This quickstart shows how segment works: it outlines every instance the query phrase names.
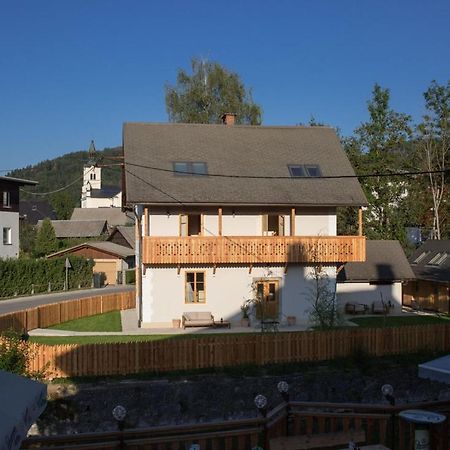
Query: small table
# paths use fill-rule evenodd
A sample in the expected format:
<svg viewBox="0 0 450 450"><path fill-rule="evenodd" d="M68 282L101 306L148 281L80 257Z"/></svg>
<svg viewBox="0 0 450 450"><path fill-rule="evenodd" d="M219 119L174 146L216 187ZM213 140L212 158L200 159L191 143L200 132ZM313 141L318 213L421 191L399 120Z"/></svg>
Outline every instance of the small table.
<svg viewBox="0 0 450 450"><path fill-rule="evenodd" d="M261 322L261 329L263 332L266 331L270 331L277 332L279 323L278 321L270 320L265 320Z"/></svg>
<svg viewBox="0 0 450 450"><path fill-rule="evenodd" d="M226 321L223 320L219 321L214 321L213 326L215 328L226 328L230 329L231 328L231 324L230 321Z"/></svg>

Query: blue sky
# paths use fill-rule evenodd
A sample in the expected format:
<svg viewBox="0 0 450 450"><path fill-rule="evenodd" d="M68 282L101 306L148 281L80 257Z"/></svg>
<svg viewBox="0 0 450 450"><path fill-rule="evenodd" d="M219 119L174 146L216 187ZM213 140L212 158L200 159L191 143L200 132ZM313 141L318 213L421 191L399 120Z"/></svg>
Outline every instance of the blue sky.
<svg viewBox="0 0 450 450"><path fill-rule="evenodd" d="M410 113L417 121L424 112L422 94L433 78L442 84L450 78L450 4L449 0L371 1L321 0L311 1L144 1L86 0L70 1L0 0L0 152L2 159L0 170L21 167L73 151L87 148L91 139L95 139L97 148L120 145L123 121L167 122L164 98L164 84L174 84L178 67L188 68L192 55L217 61L239 74L246 85L252 88L255 101L262 106L264 125L292 125L308 121L311 115L338 128L346 135L367 118L366 105L375 82L391 89L392 106L398 111Z"/></svg>

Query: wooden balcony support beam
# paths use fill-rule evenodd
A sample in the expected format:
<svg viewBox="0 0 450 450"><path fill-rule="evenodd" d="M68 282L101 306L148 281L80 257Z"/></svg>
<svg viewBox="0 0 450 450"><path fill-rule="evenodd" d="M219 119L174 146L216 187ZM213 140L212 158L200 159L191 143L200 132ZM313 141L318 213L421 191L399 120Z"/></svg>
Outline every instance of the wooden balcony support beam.
<svg viewBox="0 0 450 450"><path fill-rule="evenodd" d="M221 236L222 236L222 214L223 212L222 208L218 208L218 235Z"/></svg>
<svg viewBox="0 0 450 450"><path fill-rule="evenodd" d="M363 236L363 211L362 207L359 207L358 210L358 234L359 236Z"/></svg>
<svg viewBox="0 0 450 450"><path fill-rule="evenodd" d="M290 220L290 234L291 236L295 236L296 232L295 221L296 213L296 209L294 208L291 209Z"/></svg>

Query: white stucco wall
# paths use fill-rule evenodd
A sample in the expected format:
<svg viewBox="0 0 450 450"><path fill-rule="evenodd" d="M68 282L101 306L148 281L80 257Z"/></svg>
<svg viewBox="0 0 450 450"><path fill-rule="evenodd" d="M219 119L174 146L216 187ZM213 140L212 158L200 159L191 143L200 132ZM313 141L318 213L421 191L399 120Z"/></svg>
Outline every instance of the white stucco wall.
<svg viewBox="0 0 450 450"><path fill-rule="evenodd" d="M335 208L330 208L328 209L320 209L314 210L310 209L297 211L295 222L296 226L296 236L337 236L337 229L336 212Z"/></svg>
<svg viewBox="0 0 450 450"><path fill-rule="evenodd" d="M149 215L149 234L152 236L173 236L171 237L179 236L179 214L164 214L156 215ZM144 223L144 221L141 222Z"/></svg>
<svg viewBox="0 0 450 450"><path fill-rule="evenodd" d="M315 211L311 208L303 211L299 210L296 216L296 236L335 236L337 233L336 216L336 212L334 208L322 208ZM242 214L237 211L235 215L225 213L222 217L222 234L229 236L261 236L263 227L263 218L262 214ZM180 217L178 213L171 213L170 211L157 214L151 214L149 218L150 224L149 232L151 236L179 236L180 227L179 223ZM203 234L206 236L217 236L219 232L218 225L218 215L214 213L207 213L203 215ZM285 231L286 236L290 236L290 215L284 215Z"/></svg>
<svg viewBox="0 0 450 450"><path fill-rule="evenodd" d="M19 212L6 212L0 211L0 258L17 258L19 254ZM3 228L11 228L11 245L3 245Z"/></svg>
<svg viewBox="0 0 450 450"><path fill-rule="evenodd" d="M402 301L402 282L397 282L392 284L380 285L365 283L348 283L337 283L337 295L338 307L344 309L347 302L364 304L371 308L373 302L380 302L382 297L384 302L391 302L394 306L394 308L390 310L390 313L401 313Z"/></svg>
<svg viewBox="0 0 450 450"><path fill-rule="evenodd" d="M121 192L115 196L110 198L94 198L83 194L81 202L81 208L102 208L117 207L121 207L122 201L122 197Z"/></svg>
<svg viewBox="0 0 450 450"><path fill-rule="evenodd" d="M251 274L248 267L217 267L215 275L212 268L198 267L183 268L178 275L176 268L146 268L143 278L143 327L164 327L171 326L171 320L175 318L181 318L183 311L210 311L217 320L224 319L236 324L241 320L241 312L240 308L246 299L252 298L252 282L258 279L278 279L280 283L280 313L279 320L284 323L288 315L296 316L297 323L307 324L309 318L310 300L313 289L312 281L309 277L310 268L302 266L291 266L285 275L283 267L254 267ZM206 303L185 303L185 275L186 271L205 271ZM333 287L335 282L335 268L330 266L327 270Z"/></svg>

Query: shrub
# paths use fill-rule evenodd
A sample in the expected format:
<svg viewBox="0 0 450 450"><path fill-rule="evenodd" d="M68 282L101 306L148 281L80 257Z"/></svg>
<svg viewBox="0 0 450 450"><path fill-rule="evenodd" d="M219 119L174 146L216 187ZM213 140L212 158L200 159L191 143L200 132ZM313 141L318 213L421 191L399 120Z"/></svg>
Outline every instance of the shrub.
<svg viewBox="0 0 450 450"><path fill-rule="evenodd" d="M130 269L125 272L125 280L126 284L135 284L135 269Z"/></svg>
<svg viewBox="0 0 450 450"><path fill-rule="evenodd" d="M10 297L16 295L30 294L33 286L35 293L46 292L50 282L53 290L63 289L65 280L65 258L51 259L40 259L20 258L18 259L0 259L0 297ZM70 257L72 268L69 272L69 288L86 287L90 287L92 283L92 275L93 261L77 257Z"/></svg>

